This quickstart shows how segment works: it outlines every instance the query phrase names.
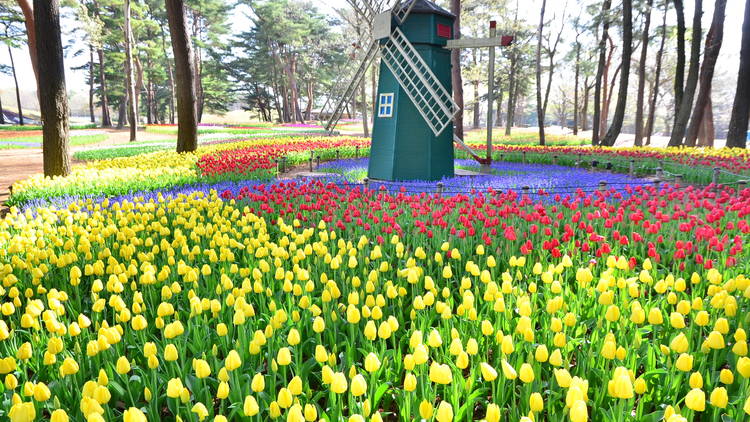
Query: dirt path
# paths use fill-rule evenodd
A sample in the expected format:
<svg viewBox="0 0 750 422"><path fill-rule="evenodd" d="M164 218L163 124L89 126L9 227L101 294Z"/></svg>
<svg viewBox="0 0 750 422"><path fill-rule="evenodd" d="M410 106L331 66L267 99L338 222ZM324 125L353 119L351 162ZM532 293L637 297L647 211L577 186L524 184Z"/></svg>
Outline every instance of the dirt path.
<svg viewBox="0 0 750 422"><path fill-rule="evenodd" d="M43 172L43 165L42 150L38 148L26 148L22 149L0 149L0 210L10 194L10 186L17 181L25 179L34 174ZM99 143L72 147L72 152L95 148L125 144L129 143L129 132L126 128L122 130L114 129L104 129L109 138ZM151 133L143 131L138 132L138 141L167 141L176 139L174 135ZM90 129L100 133L103 129ZM80 162L73 160L73 164L79 164Z"/></svg>

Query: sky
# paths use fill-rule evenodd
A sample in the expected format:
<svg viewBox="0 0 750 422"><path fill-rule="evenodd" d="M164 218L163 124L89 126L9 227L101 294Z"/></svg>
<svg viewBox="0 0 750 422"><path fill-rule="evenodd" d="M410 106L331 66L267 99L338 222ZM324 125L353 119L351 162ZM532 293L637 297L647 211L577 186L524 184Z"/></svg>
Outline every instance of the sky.
<svg viewBox="0 0 750 422"><path fill-rule="evenodd" d="M725 34L717 69L736 73L739 57L744 0L728 0L725 24ZM69 93L80 100L87 97L87 83L84 71L73 71L69 68L77 66L86 61L86 57L73 58L66 57L66 79ZM12 51L16 63L19 83L22 87L22 91L27 91L35 84L27 49L23 48ZM521 16L525 17L527 21L536 23L539 18L539 9L541 5L541 0L524 0L521 4ZM8 76L0 75L0 92L4 101L4 107L15 108L15 101L10 101L14 89L12 79ZM347 0L313 0L324 13L334 15L337 8L348 8ZM562 0L547 1L547 16L559 15L563 11L566 1ZM704 1L703 27L705 33L710 25L713 9L713 1ZM692 1L686 1L686 20L689 27L692 20ZM0 47L0 64L10 64L7 49ZM575 0L569 0L567 11L568 15L577 14ZM63 32L67 32L74 23L70 21L62 21ZM237 27L242 27L248 21L243 18L234 18ZM652 16L652 26L659 25L660 17ZM674 22L674 12L669 15L669 21Z"/></svg>

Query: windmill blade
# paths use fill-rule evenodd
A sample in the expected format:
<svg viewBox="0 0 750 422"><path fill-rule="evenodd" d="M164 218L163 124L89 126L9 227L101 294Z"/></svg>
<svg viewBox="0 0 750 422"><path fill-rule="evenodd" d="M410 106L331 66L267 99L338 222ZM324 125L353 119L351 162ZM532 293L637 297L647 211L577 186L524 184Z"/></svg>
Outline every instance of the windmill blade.
<svg viewBox="0 0 750 422"><path fill-rule="evenodd" d="M392 11L397 20L399 25L403 23L408 17L416 4L416 0L411 0L407 7L406 3L398 0Z"/></svg>
<svg viewBox="0 0 750 422"><path fill-rule="evenodd" d="M346 0L349 5L353 8L355 12L371 25L371 22L374 16L377 12L376 11L371 3L371 0Z"/></svg>
<svg viewBox="0 0 750 422"><path fill-rule="evenodd" d="M336 105L332 112L328 121L325 126L325 130L330 134L334 130L336 125L340 119L347 104L351 99L356 91L370 66L377 55L378 49L378 43L373 41L370 46L353 76L346 86L342 93L338 98ZM330 96L321 110L321 114L325 112L328 107L334 102L335 95ZM336 94L343 91L339 91L334 94Z"/></svg>
<svg viewBox="0 0 750 422"><path fill-rule="evenodd" d="M381 46L382 57L384 62L394 75L397 81L407 94L425 121L436 136L441 134L446 127L451 123L455 115L459 112L459 108L453 99L451 94L440 82L411 43L406 38L400 29L396 28L386 43Z"/></svg>

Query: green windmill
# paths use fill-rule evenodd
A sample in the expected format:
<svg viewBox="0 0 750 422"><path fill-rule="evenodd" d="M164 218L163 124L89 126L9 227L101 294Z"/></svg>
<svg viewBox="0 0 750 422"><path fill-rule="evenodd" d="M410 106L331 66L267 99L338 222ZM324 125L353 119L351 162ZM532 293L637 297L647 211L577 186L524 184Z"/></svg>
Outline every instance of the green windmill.
<svg viewBox="0 0 750 422"><path fill-rule="evenodd" d="M325 127L328 132L333 130L370 66L380 53L381 61L368 173L368 178L384 180L436 180L454 175L453 120L459 109L452 97L450 51L444 47L451 38L455 16L428 0L414 0L398 1L390 10L379 13L373 9L373 3L366 0L348 0L357 13L372 21L372 41L353 77L341 96Z"/></svg>

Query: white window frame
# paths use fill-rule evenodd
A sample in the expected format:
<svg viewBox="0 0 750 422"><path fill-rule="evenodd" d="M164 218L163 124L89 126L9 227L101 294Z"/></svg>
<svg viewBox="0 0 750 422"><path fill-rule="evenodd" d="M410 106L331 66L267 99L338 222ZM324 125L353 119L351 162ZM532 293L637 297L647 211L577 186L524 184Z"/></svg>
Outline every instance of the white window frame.
<svg viewBox="0 0 750 422"><path fill-rule="evenodd" d="M378 117L389 118L393 116L394 102L394 93L380 93L379 96Z"/></svg>

